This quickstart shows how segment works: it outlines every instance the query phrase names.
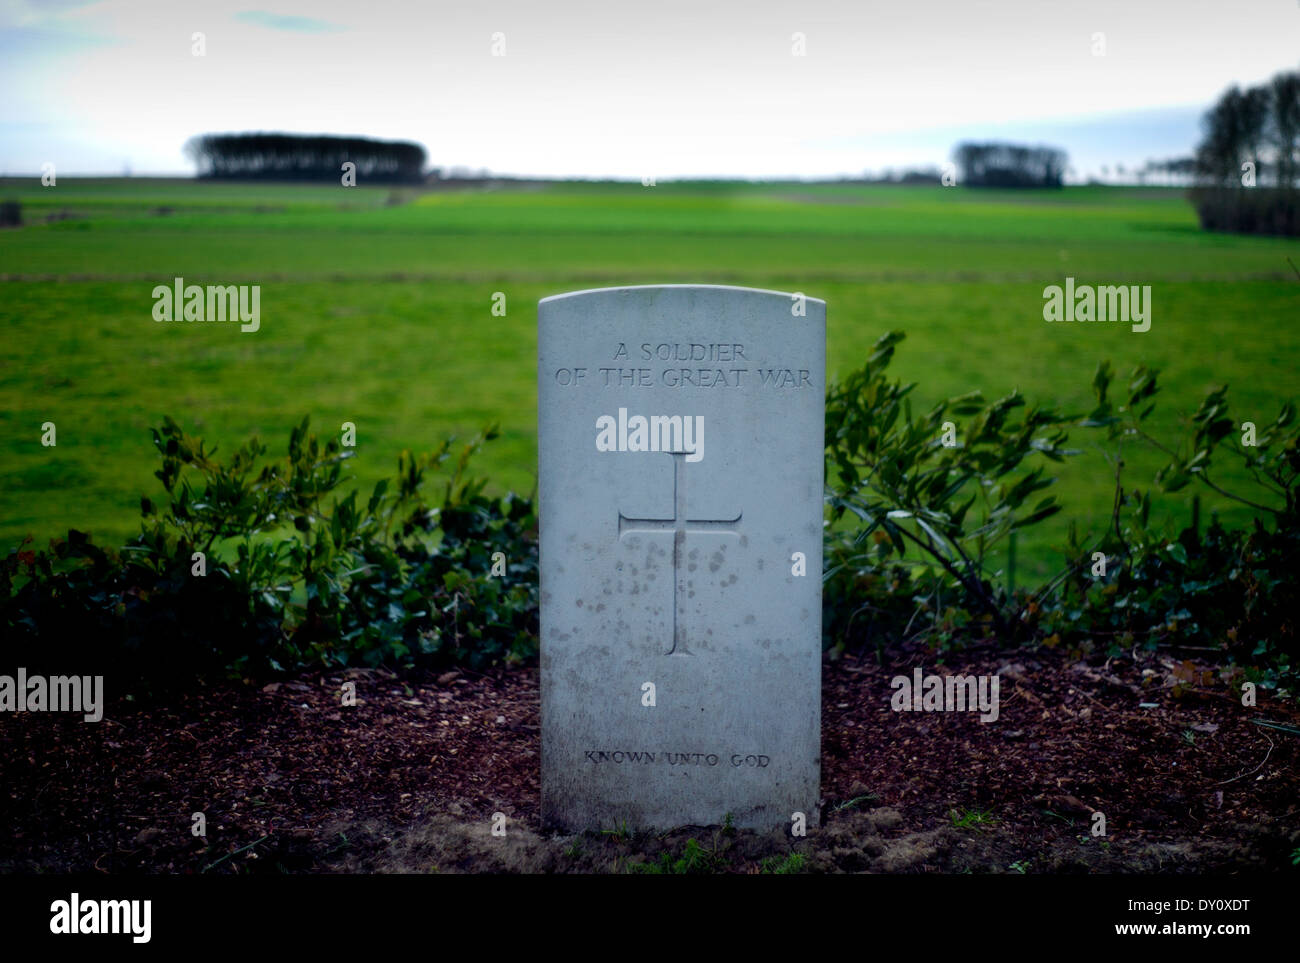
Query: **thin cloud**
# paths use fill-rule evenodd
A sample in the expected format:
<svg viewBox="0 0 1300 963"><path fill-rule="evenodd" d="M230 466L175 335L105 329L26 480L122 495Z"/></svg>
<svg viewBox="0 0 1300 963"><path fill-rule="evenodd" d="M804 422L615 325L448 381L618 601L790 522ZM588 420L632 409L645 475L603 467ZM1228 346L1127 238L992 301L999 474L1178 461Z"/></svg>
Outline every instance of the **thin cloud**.
<svg viewBox="0 0 1300 963"><path fill-rule="evenodd" d="M274 14L266 11L249 10L235 14L236 20L271 29L305 33L324 33L341 31L347 29L340 25L304 16Z"/></svg>

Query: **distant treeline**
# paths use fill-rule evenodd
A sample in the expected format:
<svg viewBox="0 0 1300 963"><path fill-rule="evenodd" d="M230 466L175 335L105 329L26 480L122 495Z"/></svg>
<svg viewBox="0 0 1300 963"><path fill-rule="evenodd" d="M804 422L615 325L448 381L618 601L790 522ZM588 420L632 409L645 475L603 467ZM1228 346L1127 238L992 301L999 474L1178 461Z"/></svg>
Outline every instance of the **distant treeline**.
<svg viewBox="0 0 1300 963"><path fill-rule="evenodd" d="M954 149L954 156L961 171L961 182L969 186L994 187L1060 187L1068 164L1068 156L1064 150L1043 146L1034 147L1002 142L975 143L963 141Z"/></svg>
<svg viewBox="0 0 1300 963"><path fill-rule="evenodd" d="M1203 118L1204 137L1196 152L1197 171L1209 185L1250 186L1246 181L1275 187L1294 188L1300 175L1300 73L1289 72L1276 75L1270 83L1242 90L1235 85L1227 90ZM1246 179L1243 167L1248 164L1253 165L1253 177Z"/></svg>
<svg viewBox="0 0 1300 963"><path fill-rule="evenodd" d="M186 153L197 164L199 177L218 178L289 180L340 180L345 162L354 162L357 183L415 183L422 180L426 154L425 149L416 143L398 141L390 142L365 138L275 133L241 133L237 134L207 134L192 138L185 146Z"/></svg>
<svg viewBox="0 0 1300 963"><path fill-rule="evenodd" d="M1203 118L1204 137L1195 154L1199 185L1191 192L1203 229L1294 236L1300 235L1300 117L1300 72L1283 72L1265 84L1243 90L1234 85L1226 91Z"/></svg>

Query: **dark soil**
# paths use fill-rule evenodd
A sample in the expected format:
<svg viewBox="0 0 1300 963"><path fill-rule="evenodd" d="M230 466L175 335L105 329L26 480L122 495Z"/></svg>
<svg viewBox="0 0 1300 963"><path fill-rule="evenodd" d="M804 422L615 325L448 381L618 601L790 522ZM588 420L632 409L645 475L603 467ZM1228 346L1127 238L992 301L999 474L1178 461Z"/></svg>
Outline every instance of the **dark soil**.
<svg viewBox="0 0 1300 963"><path fill-rule="evenodd" d="M824 676L822 825L803 838L695 826L666 834L553 834L539 826L538 681L535 668L478 677L456 672L416 683L381 671L353 670L267 685L208 687L152 705L118 703L93 725L72 714L0 713L0 872L597 872L648 869L749 872L778 868L819 871L1028 873L1291 871L1300 838L1300 736L1256 725L1256 718L1296 724L1300 711L1260 690L1260 706L1246 708L1213 671L1167 659L1084 663L1044 652L948 656L948 668L925 664L925 672L1001 673L1000 717L986 725L973 713L893 712L889 679L912 669L849 658L826 664ZM357 705L340 705L343 683L355 682ZM490 833L497 811L507 816L505 837ZM198 811L206 818L206 838L191 833ZM1105 836L1091 834L1097 812L1105 816Z"/></svg>

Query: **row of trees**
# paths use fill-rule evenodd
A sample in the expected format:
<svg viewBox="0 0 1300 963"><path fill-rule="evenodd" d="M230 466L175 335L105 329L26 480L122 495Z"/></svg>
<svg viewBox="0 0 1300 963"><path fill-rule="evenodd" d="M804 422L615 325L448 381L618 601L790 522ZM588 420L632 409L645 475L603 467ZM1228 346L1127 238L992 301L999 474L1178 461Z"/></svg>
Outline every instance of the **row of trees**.
<svg viewBox="0 0 1300 963"><path fill-rule="evenodd" d="M1300 72L1285 72L1274 77L1270 83L1242 90L1234 85L1224 93L1203 119L1204 137L1196 152L1197 172L1210 184L1237 186L1243 179L1243 165L1251 164L1256 184L1287 188L1295 187L1300 176Z"/></svg>
<svg viewBox="0 0 1300 963"><path fill-rule="evenodd" d="M962 182L970 186L1005 187L1060 187L1068 165L1068 156L1065 151L1047 146L1034 147L1002 142L962 142L954 149L954 156L961 173Z"/></svg>
<svg viewBox="0 0 1300 963"><path fill-rule="evenodd" d="M1286 72L1276 75L1271 82L1243 90L1234 85L1225 92L1203 118L1204 137L1195 154L1198 185L1190 194L1204 230L1300 236L1300 133L1300 72Z"/></svg>
<svg viewBox="0 0 1300 963"><path fill-rule="evenodd" d="M1162 159L1148 159L1142 168L1135 172L1139 184L1145 184L1150 179L1158 183L1188 185L1194 181L1196 174L1196 162L1193 156ZM1117 164L1117 171L1122 175L1123 167Z"/></svg>
<svg viewBox="0 0 1300 963"><path fill-rule="evenodd" d="M255 179L338 180L345 162L354 162L357 181L373 183L417 183L422 180L426 154L423 147L412 142L384 141L365 138L275 133L201 134L185 144L185 153L196 163L199 177Z"/></svg>

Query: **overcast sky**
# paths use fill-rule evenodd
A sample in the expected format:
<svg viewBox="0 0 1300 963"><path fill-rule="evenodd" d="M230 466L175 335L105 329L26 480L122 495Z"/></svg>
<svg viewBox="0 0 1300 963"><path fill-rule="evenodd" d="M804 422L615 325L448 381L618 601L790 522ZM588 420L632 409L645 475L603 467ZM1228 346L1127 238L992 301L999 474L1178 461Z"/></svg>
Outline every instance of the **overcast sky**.
<svg viewBox="0 0 1300 963"><path fill-rule="evenodd" d="M822 176L945 162L957 138L1014 138L1063 146L1081 175L1110 164L1190 153L1204 109L1231 83L1253 84L1300 65L1300 3L1295 0L1093 0L1089 2L944 0L940 2L801 0L527 0L462 2L186 0L0 0L0 173L30 173L52 160L60 173L190 173L181 145L195 133L257 129L365 135L419 141L433 164L543 176ZM204 33L205 57L191 53L195 32ZM492 55L495 34L504 36L504 56ZM805 55L794 56L795 33L804 36Z"/></svg>

